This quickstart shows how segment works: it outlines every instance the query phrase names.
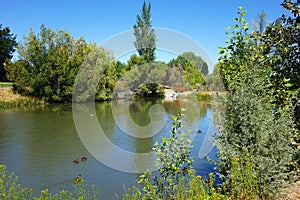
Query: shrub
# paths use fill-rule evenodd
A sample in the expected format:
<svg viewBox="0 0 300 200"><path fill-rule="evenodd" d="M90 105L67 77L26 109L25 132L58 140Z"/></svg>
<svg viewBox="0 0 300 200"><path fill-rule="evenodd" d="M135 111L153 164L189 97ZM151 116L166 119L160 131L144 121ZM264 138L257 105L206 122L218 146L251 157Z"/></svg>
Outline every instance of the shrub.
<svg viewBox="0 0 300 200"><path fill-rule="evenodd" d="M164 91L162 87L159 84L155 83L144 83L140 85L139 86L134 96L138 98L152 97L157 98L163 98L164 96Z"/></svg>
<svg viewBox="0 0 300 200"><path fill-rule="evenodd" d="M144 184L143 190L147 196L159 198L174 198L176 189L181 181L182 177L186 175L192 164L192 158L190 157L191 141L188 136L182 133L181 129L183 121L183 110L181 110L177 116L173 116L174 121L172 125L172 130L168 139L163 136L161 144L155 143L153 150L155 151L157 158L156 162L156 166L159 172L159 176L153 175L149 170L142 175L140 177L139 183Z"/></svg>
<svg viewBox="0 0 300 200"><path fill-rule="evenodd" d="M218 155L219 161L218 169L222 178L226 183L229 190L233 187L231 179L234 167L232 161L235 158L241 158L245 152L251 154L253 158L252 161L257 178L259 193L260 197L266 197L275 193L277 189L283 185L283 181L288 178L289 172L289 168L293 155L292 148L291 148L293 128L293 122L288 106L281 110L275 110L271 104L273 97L268 93L268 89L263 78L260 74L259 66L253 64L252 67L247 67L242 71L243 75L240 79L240 82L234 85L234 90L230 90L229 84L229 94L226 100L227 109L224 111L219 110L219 113L215 117L219 132L216 138L216 144L219 150Z"/></svg>
<svg viewBox="0 0 300 200"><path fill-rule="evenodd" d="M157 158L156 166L158 170L159 175L153 174L152 172L148 171L141 175L138 183L142 185L142 190L138 187L134 187L128 190L127 194L124 194L123 199L127 200L138 199L186 199L227 199L227 197L221 194L220 190L216 190L214 187L214 178L211 173L210 178L205 181L199 176L196 176L195 170L193 170L191 165L193 161L189 154L192 147L190 144L191 142L188 136L181 132L181 128L183 121L183 114L181 110L178 115L173 117L174 121L172 125L172 130L169 138L162 138L162 142L160 144L156 143L153 148L156 154Z"/></svg>

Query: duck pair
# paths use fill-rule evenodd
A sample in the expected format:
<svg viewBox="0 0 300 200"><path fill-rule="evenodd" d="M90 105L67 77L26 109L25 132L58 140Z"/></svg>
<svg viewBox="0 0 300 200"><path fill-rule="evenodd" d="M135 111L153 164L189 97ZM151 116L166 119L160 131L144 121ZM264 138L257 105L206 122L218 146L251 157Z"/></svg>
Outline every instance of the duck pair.
<svg viewBox="0 0 300 200"><path fill-rule="evenodd" d="M73 162L74 165L79 164L80 160L79 162L79 159L75 159ZM84 161L87 161L87 157L85 156L84 155L81 159L82 163Z"/></svg>

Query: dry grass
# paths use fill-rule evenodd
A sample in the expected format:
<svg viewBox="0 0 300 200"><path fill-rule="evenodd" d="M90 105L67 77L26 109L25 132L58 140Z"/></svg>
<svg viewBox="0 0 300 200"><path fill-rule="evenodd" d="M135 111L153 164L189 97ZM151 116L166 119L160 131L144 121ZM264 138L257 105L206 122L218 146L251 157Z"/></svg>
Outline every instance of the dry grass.
<svg viewBox="0 0 300 200"><path fill-rule="evenodd" d="M0 108L19 107L24 107L39 105L45 105L45 102L42 100L35 98L23 96L22 95L13 93L12 88L10 87L0 87Z"/></svg>
<svg viewBox="0 0 300 200"><path fill-rule="evenodd" d="M300 180L298 181L285 189L282 191L282 195L280 196L283 196L278 199L279 200L300 200Z"/></svg>
<svg viewBox="0 0 300 200"><path fill-rule="evenodd" d="M20 100L27 98L25 97L23 97L19 94L15 94L12 92L12 88L10 87L1 87L0 90L0 101L6 102L10 102Z"/></svg>

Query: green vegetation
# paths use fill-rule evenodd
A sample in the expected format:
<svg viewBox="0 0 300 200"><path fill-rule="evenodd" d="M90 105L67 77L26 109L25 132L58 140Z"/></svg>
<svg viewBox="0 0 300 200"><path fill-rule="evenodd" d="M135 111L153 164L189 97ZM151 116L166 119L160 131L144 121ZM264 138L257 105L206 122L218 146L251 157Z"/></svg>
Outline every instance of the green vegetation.
<svg viewBox="0 0 300 200"><path fill-rule="evenodd" d="M24 97L22 97L22 98L14 100L8 101L0 101L0 110L3 109L12 108L21 107L25 107L38 106L45 105L45 102L36 98Z"/></svg>
<svg viewBox="0 0 300 200"><path fill-rule="evenodd" d="M9 82L0 82L0 87L9 87L13 86L13 83Z"/></svg>
<svg viewBox="0 0 300 200"><path fill-rule="evenodd" d="M225 90L225 89L224 85L223 80L220 74L220 68L221 64L219 63L217 63L214 67L213 73L208 75L205 77L205 81L206 85L209 90L209 91L213 91L224 92Z"/></svg>
<svg viewBox="0 0 300 200"><path fill-rule="evenodd" d="M159 172L159 176L153 175L149 170L142 175L140 177L139 183L144 184L143 190L146 196L151 197L151 199L161 199L164 197L170 199L174 198L176 189L181 179L191 168L192 162L192 158L190 157L191 143L189 136L185 135L181 130L184 115L183 110L178 113L178 115L173 117L174 121L171 132L169 138L163 137L161 144L155 143L153 149L155 152L157 157L156 166Z"/></svg>
<svg viewBox="0 0 300 200"><path fill-rule="evenodd" d="M97 47L95 43L90 46L90 53L86 56L84 61L81 65L80 71L78 73L76 78L76 82L73 80L72 84L74 84L74 89L75 101L80 101L80 102L84 101L105 100L112 98L113 89L116 83L119 74L122 70L115 67L118 63L115 63L112 54L101 47Z"/></svg>
<svg viewBox="0 0 300 200"><path fill-rule="evenodd" d="M195 55L195 53L193 52L185 52L181 54L175 59L172 59L170 62L171 65L176 65L180 68L181 68L185 70L186 66L187 68L186 64L187 62L191 62L195 69L203 75L208 75L208 66L206 62L199 56Z"/></svg>
<svg viewBox="0 0 300 200"><path fill-rule="evenodd" d="M132 55L126 64L116 61L111 52L93 43L87 43L83 37L77 38L72 37L70 33L60 30L55 31L42 25L38 33L31 30L17 46L17 51L19 55L18 60L6 63L5 67L7 79L13 83L14 92L27 96L39 99L46 102L71 102L73 93L75 96L75 101L81 102L86 101L104 101L114 99L114 92L130 91L134 93L136 97L164 97L163 86L168 85L172 87L178 87L189 86L196 88L205 83L202 73L207 75L208 71L207 64L198 56L191 52L186 52L180 55L168 64L159 61L155 61L156 37L151 24L151 5L144 2L141 10L141 14L137 16L137 24L133 27L136 38L135 46L140 56Z"/></svg>
<svg viewBox="0 0 300 200"><path fill-rule="evenodd" d="M234 167L230 161L236 157L240 158L245 153L250 156L257 183L257 191L260 198L269 198L277 193L279 188L283 187L285 180L289 179L295 169L299 168L299 129L294 129L298 122L297 112L299 97L298 75L299 64L298 59L299 51L294 52L293 47L298 48L299 27L296 22L299 18L299 12L294 18L282 19L268 26L265 31L260 26L260 31L249 32L249 24L244 20L245 11L239 7L237 23L228 35L227 47L221 48L221 56L219 64L220 73L229 95L226 99L226 111L219 114L216 120L220 132L216 137L216 142L218 149L218 169L229 191L233 191L232 179ZM290 35L287 44L283 43L278 44L278 32ZM293 12L300 3L293 3L284 0L283 6ZM293 30L295 34L290 34ZM261 20L265 19L262 15Z"/></svg>
<svg viewBox="0 0 300 200"><path fill-rule="evenodd" d="M0 82L3 81L7 81L6 74L4 67L6 64L6 62L12 58L12 54L14 53L16 44L16 37L14 34L10 33L10 31L9 27L2 28L2 24L0 24Z"/></svg>
<svg viewBox="0 0 300 200"><path fill-rule="evenodd" d="M141 175L138 182L141 186L142 190L138 187L134 187L128 190L128 193L124 194L123 199L189 199L189 197L199 198L202 197L209 197L209 188L204 188L209 184L205 184L201 177L195 175L195 172L192 168L193 159L190 155L191 143L189 136L182 132L181 128L184 123L184 109L180 110L176 116L173 116L172 130L168 139L163 137L161 143L155 142L153 149L157 155L156 163L156 167L160 175L147 171ZM217 195L214 191L212 195Z"/></svg>
<svg viewBox="0 0 300 200"><path fill-rule="evenodd" d="M264 85L263 80L258 73L258 67L254 65L251 70L243 71L244 75L239 86L235 87L235 91L227 97L226 102L227 110L223 113L219 113L221 119L217 120L219 132L216 139L217 143L219 163L218 169L222 178L228 183L227 188L231 190L230 179L232 172L231 160L236 157L240 158L244 152L251 155L257 178L259 193L260 197L264 198L274 194L278 188L281 188L283 183L288 177L293 154L292 144L293 122L290 115L290 109L278 110L276 114L274 113L271 102L273 97L268 94Z"/></svg>
<svg viewBox="0 0 300 200"><path fill-rule="evenodd" d="M233 157L229 160L232 172L229 179L227 179L230 183L230 190L227 189L227 185L215 186L214 175L210 174L208 179L203 180L202 177L198 176L192 166L193 160L190 155L190 151L192 147L188 135L182 133L181 128L184 123L185 124L183 110L173 117L174 120L169 138L162 138L162 142L160 144L156 143L153 149L155 151L157 158L156 166L158 170L159 174L148 171L141 175L138 183L142 186L130 188L126 194L124 194L123 199L129 200L134 199L172 199L176 200L191 199L217 200L236 199L259 199L258 175L256 173L255 167L252 161L253 160L252 155L246 152L246 149L243 149L239 157Z"/></svg>
<svg viewBox="0 0 300 200"><path fill-rule="evenodd" d="M207 101L212 99L212 97L210 96L214 95L216 95L210 92L198 92L197 91L196 96L199 101Z"/></svg>
<svg viewBox="0 0 300 200"><path fill-rule="evenodd" d="M182 81L181 85L176 84L178 85L176 86L190 86L194 89L197 89L197 87L205 85L205 81L204 76L208 74L208 67L206 63L201 57L196 55L192 52L185 52L181 54L175 59L172 59L169 63L170 67L175 69L177 72L181 73L179 78L183 80Z"/></svg>
<svg viewBox="0 0 300 200"><path fill-rule="evenodd" d="M134 43L134 45L140 56L142 56L147 62L148 63L153 62L155 59L156 40L156 36L153 27L152 29L151 16L151 5L149 2L148 6L144 0L142 7L140 15L137 15L136 25L133 26L134 34L136 40Z"/></svg>
<svg viewBox="0 0 300 200"><path fill-rule="evenodd" d="M78 71L80 65L83 61L85 57L90 51L90 46L82 39L84 38L74 39L69 33L60 30L56 32L42 25L40 29L40 33L36 34L31 30L27 37L24 37L24 41L18 45L19 60L6 66L9 80L15 82L14 86L16 91L21 94L45 99L47 101L55 101L59 102L70 101L72 97L72 89L75 77Z"/></svg>
<svg viewBox="0 0 300 200"><path fill-rule="evenodd" d="M272 71L270 79L270 86L273 90L272 94L275 98L273 102L276 108L281 109L287 106L292 105L294 108L293 116L294 122L298 131L294 136L294 142L298 149L295 161L300 167L300 94L300 53L299 41L300 33L300 27L299 23L300 19L300 14L299 9L300 5L300 1L292 2L294 1L285 0L282 5L288 12L289 10L291 16L284 15L271 25L267 27L262 37L261 42L264 48L263 55L269 59L266 60L268 67L269 65Z"/></svg>
<svg viewBox="0 0 300 200"><path fill-rule="evenodd" d="M73 193L63 190L56 194L52 194L46 189L40 191L40 196L33 196L33 189L24 188L19 184L17 182L18 177L13 174L14 173L8 174L5 166L0 165L0 199L5 200L47 200L74 200L97 199L96 195L96 191L94 185L89 191L83 180L75 184L74 185L74 191Z"/></svg>

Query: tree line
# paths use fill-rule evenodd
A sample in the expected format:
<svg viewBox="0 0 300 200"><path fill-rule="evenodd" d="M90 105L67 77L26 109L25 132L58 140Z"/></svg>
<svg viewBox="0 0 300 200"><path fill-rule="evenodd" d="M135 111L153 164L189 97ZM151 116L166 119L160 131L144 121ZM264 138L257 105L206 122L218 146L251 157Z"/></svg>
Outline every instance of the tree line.
<svg viewBox="0 0 300 200"><path fill-rule="evenodd" d="M141 11L133 28L136 39L134 42L138 55L132 55L126 63L122 63L116 60L111 52L99 46L92 42L88 43L83 37L75 38L66 31L58 30L56 31L41 24L38 34L31 29L28 35L24 36L23 40L16 45L15 41L16 37L10 31L8 27L2 30L6 33L6 38L0 40L7 42L3 45L9 44L5 54L1 52L1 77L0 81L9 81L14 82L14 90L23 95L35 97L50 102L70 102L75 88L83 93L77 100L82 101L90 100L94 98L98 101L113 99L113 91L122 89L136 91L139 96L162 97L163 93L161 86L164 84L173 84L174 75L175 71L179 71L181 80L180 85L188 84L193 88L197 84L204 85L204 80L203 76L208 74L208 67L201 57L197 56L192 52L186 52L174 59L169 63L157 61L155 57L156 41L156 36L151 24L151 6L144 1ZM75 79L81 68L85 71L86 78L81 77L79 83L74 86ZM16 61L9 61L16 47L18 58ZM97 86L93 92L86 87L92 83ZM92 73L92 69L100 69L101 74L96 75ZM96 84L91 80L100 80Z"/></svg>

